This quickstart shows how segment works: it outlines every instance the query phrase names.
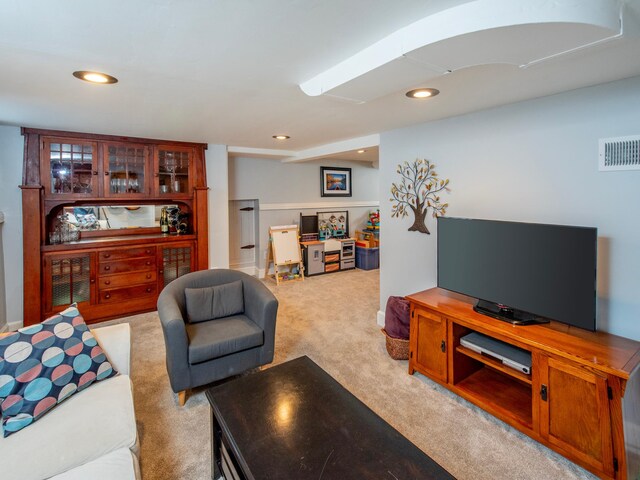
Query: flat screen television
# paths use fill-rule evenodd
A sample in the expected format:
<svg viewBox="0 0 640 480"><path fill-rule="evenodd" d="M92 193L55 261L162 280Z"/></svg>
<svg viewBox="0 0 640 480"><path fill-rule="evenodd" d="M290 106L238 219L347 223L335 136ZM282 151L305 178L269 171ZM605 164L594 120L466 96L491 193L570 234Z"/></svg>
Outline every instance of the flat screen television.
<svg viewBox="0 0 640 480"><path fill-rule="evenodd" d="M479 299L474 310L487 315L517 324L539 323L554 320L592 331L596 330L596 286L597 228L444 217L438 217L437 274L439 287Z"/></svg>

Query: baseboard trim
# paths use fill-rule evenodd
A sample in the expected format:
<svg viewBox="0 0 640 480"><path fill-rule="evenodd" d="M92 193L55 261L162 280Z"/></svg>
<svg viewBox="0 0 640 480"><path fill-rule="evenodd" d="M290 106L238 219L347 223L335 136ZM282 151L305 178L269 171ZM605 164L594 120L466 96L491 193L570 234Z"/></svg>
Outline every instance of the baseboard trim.
<svg viewBox="0 0 640 480"><path fill-rule="evenodd" d="M252 276L256 276L258 272L258 269L254 266L243 267L239 266L230 266L230 269L242 272L248 274Z"/></svg>
<svg viewBox="0 0 640 480"><path fill-rule="evenodd" d="M6 327L8 331L13 331L18 330L18 329L23 327L23 326L22 322L10 322L12 323L8 323Z"/></svg>
<svg viewBox="0 0 640 480"><path fill-rule="evenodd" d="M377 313L377 323L380 327L384 327L385 323L385 314L384 312L379 310Z"/></svg>

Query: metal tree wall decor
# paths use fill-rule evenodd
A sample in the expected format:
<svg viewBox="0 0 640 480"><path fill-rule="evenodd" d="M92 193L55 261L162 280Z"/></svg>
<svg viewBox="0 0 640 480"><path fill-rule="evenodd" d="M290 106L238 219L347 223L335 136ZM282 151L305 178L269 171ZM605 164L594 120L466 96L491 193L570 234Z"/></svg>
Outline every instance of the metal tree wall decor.
<svg viewBox="0 0 640 480"><path fill-rule="evenodd" d="M392 217L402 218L409 215L408 210L412 211L414 215L414 223L407 230L430 234L425 223L425 218L430 208L434 217L445 215L448 204L441 202L439 193L443 191L451 191L448 187L449 179L444 180L439 179L435 169L435 165L428 160L418 158L412 163L406 162L398 165L397 172L401 177L401 182L392 184L391 191L392 197L389 201L394 202L392 206Z"/></svg>

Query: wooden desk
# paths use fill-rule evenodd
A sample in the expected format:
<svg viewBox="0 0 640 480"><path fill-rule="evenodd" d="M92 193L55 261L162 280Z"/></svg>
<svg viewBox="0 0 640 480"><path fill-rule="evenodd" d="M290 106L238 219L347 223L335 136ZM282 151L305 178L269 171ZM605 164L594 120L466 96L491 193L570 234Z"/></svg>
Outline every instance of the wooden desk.
<svg viewBox="0 0 640 480"><path fill-rule="evenodd" d="M265 370L244 376L207 390L206 395L212 408L212 478L216 479L224 472L227 478L253 479L340 480L394 479L453 479L451 475L349 392L311 360L305 356Z"/></svg>

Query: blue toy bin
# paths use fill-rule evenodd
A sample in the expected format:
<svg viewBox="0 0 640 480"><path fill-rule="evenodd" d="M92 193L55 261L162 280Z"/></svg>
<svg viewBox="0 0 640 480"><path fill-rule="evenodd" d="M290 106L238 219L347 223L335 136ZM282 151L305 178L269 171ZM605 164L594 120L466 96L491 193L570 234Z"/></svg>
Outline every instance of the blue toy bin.
<svg viewBox="0 0 640 480"><path fill-rule="evenodd" d="M379 269L379 247L372 248L356 247L356 267L359 269L368 270Z"/></svg>

